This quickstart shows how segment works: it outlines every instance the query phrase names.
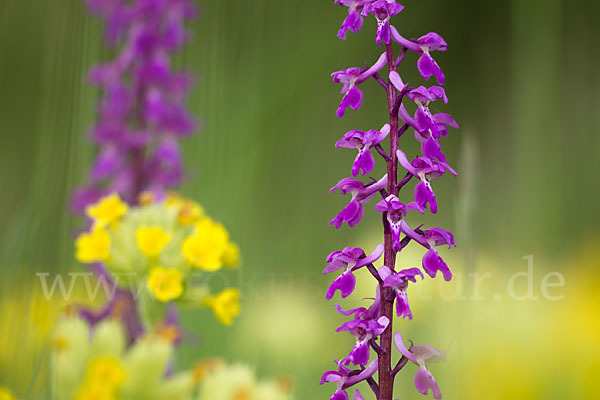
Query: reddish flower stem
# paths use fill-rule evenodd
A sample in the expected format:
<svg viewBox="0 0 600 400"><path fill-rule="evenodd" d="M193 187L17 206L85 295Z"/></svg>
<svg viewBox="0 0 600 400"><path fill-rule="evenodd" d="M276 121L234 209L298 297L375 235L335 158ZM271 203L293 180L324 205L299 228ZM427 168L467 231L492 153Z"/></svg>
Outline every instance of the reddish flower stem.
<svg viewBox="0 0 600 400"><path fill-rule="evenodd" d="M392 288L383 287L383 283L380 283L381 303L381 315L389 318L389 324L381 336L380 345L382 352L379 358L378 368L379 388L378 400L393 400L393 391L394 377L392 373L391 361L392 345L392 325L394 312L393 307L395 296ZM398 114L394 111L397 95L396 90L389 78L389 72L396 70L396 64L391 43L386 45L386 50L388 65L388 78L387 89L388 107L390 123L390 146L389 159L387 160L388 186L388 193L398 195L399 189L397 183L397 162L396 151L398 148L399 127ZM394 272L396 253L393 248L393 244L391 232L389 224L387 220L387 215L384 215L383 221L384 227L384 244L385 248L384 257L384 264Z"/></svg>

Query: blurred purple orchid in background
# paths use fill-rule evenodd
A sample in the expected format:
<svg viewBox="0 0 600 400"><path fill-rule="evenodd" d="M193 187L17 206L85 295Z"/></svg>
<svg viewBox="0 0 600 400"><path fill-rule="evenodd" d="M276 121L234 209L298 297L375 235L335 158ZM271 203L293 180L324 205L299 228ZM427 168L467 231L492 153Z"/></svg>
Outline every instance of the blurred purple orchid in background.
<svg viewBox="0 0 600 400"><path fill-rule="evenodd" d="M192 0L87 0L91 12L99 15L104 19L106 41L111 47L119 48L119 53L113 61L97 66L90 71L90 81L101 88L104 94L98 107L96 124L91 131L92 139L101 147L98 156L90 171L88 182L77 189L72 199L72 207L77 213L104 195L115 192L130 203L134 202L141 191L151 191L160 194L180 183L184 175L178 139L192 133L196 125L185 106L185 95L192 81L187 74L173 70L170 65L170 56L185 42L187 35L184 22L195 15L195 7Z"/></svg>
<svg viewBox="0 0 600 400"><path fill-rule="evenodd" d="M129 203L134 205L142 192L151 192L159 198L170 189L180 184L185 174L183 167L179 140L195 131L196 124L185 105L186 95L192 83L189 74L172 69L170 57L185 43L188 36L185 23L196 14L193 0L86 0L91 13L99 15L104 21L106 43L117 53L112 61L96 65L89 73L89 81L101 89L102 95L97 108L97 120L91 131L91 139L98 147L98 154L88 174L88 181L74 191L71 201L72 210L80 213L103 196L114 193ZM130 343L145 332L138 313L138 305L131 291L116 286L101 264L94 271L98 277L114 287L114 294L104 308L97 312L81 307L79 313L93 325L108 317L120 317L127 329ZM164 324L179 331L177 310L170 308Z"/></svg>

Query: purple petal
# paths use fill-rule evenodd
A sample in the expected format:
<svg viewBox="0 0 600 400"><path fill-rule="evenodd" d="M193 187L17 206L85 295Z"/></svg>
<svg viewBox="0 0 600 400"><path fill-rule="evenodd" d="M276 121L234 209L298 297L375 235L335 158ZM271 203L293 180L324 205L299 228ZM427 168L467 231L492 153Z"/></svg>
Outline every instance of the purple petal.
<svg viewBox="0 0 600 400"><path fill-rule="evenodd" d="M350 107L355 110L359 109L362 103L363 99L363 95L361 90L354 86L352 86L344 96L341 103L337 110L336 114L339 119L343 117L347 108Z"/></svg>
<svg viewBox="0 0 600 400"><path fill-rule="evenodd" d="M420 46L428 48L429 51L447 51L447 44L443 38L439 34L431 32L427 34L422 36L417 40Z"/></svg>
<svg viewBox="0 0 600 400"><path fill-rule="evenodd" d="M349 400L349 398L346 392L343 390L338 389L330 399L331 400Z"/></svg>
<svg viewBox="0 0 600 400"><path fill-rule="evenodd" d="M440 68L433 58L427 53L423 53L419 59L417 65L419 72L424 79L428 80L433 75L436 77L438 84L443 85L445 81L445 77Z"/></svg>
<svg viewBox="0 0 600 400"><path fill-rule="evenodd" d="M425 247L429 247L427 242L425 238L421 235L417 234L403 219L400 223L401 225L401 229L404 234L417 242Z"/></svg>
<svg viewBox="0 0 600 400"><path fill-rule="evenodd" d="M356 365L364 366L368 363L370 356L370 349L368 341L357 341L355 345L351 351L349 355L348 361L352 361Z"/></svg>
<svg viewBox="0 0 600 400"><path fill-rule="evenodd" d="M411 163L408 160L405 154L402 150L398 149L396 154L400 165L413 175L418 177L418 173Z"/></svg>
<svg viewBox="0 0 600 400"><path fill-rule="evenodd" d="M425 180L421 180L416 184L414 192L415 199L416 203L425 208L429 204L433 214L437 213L437 204L435 196L430 184Z"/></svg>
<svg viewBox="0 0 600 400"><path fill-rule="evenodd" d="M352 175L354 176L358 175L359 171L362 169L362 174L365 175L371 172L375 165L375 161L373 156L367 147L358 152L352 167Z"/></svg>
<svg viewBox="0 0 600 400"><path fill-rule="evenodd" d="M447 265L434 248L430 248L425 254L422 260L422 265L424 270L430 277L435 278L438 271L441 271L445 281L450 281L452 277L452 274Z"/></svg>
<svg viewBox="0 0 600 400"><path fill-rule="evenodd" d="M416 53L420 54L424 51L421 48L419 44L414 41L406 39L398 33L397 29L392 25L390 27L392 39L398 43L402 46Z"/></svg>
<svg viewBox="0 0 600 400"><path fill-rule="evenodd" d="M339 181L335 186L330 189L330 193L333 193L337 189L339 189L341 194L346 194L350 192L357 192L363 189L364 185L362 182L352 178L347 177Z"/></svg>
<svg viewBox="0 0 600 400"><path fill-rule="evenodd" d="M437 159L443 162L447 161L446 160L444 154L442 153L440 145L438 140L430 136L430 137L423 142L421 146L421 149L424 157L428 158L432 160Z"/></svg>
<svg viewBox="0 0 600 400"><path fill-rule="evenodd" d="M328 290L326 294L326 299L331 299L337 290L341 290L340 291L342 298L349 296L355 289L356 279L351 271L346 271L333 281Z"/></svg>
<svg viewBox="0 0 600 400"><path fill-rule="evenodd" d="M432 374L428 370L425 366L421 366L416 373L414 381L416 387L419 392L425 395L427 394L429 389L431 389L433 393L434 399L441 399L441 393L439 387Z"/></svg>
<svg viewBox="0 0 600 400"><path fill-rule="evenodd" d="M358 260L356 266L359 267L366 265L371 264L376 261L380 258L384 251L384 246L383 244L379 244L373 251L373 252L364 258Z"/></svg>
<svg viewBox="0 0 600 400"><path fill-rule="evenodd" d="M371 377L378 369L378 359L376 358L370 362L367 367L358 374L348 377L342 387L344 389L352 386L359 382Z"/></svg>
<svg viewBox="0 0 600 400"><path fill-rule="evenodd" d="M349 8L348 12L348 16L346 18L343 22L337 34L340 39L345 40L347 32L351 31L355 33L359 32L363 25L363 18L358 11L354 10L356 9Z"/></svg>
<svg viewBox="0 0 600 400"><path fill-rule="evenodd" d="M415 363L417 363L416 359L413 353L410 352L404 345L402 336L398 331L394 336L394 342L401 354L410 360Z"/></svg>
<svg viewBox="0 0 600 400"><path fill-rule="evenodd" d="M413 318L409 305L406 290L396 290L396 312L398 317L402 317L404 319L408 318L409 320Z"/></svg>
<svg viewBox="0 0 600 400"><path fill-rule="evenodd" d="M450 126L456 129L459 129L459 125L457 123L449 114L443 113L435 113L437 114L433 115L434 120L438 123L442 123Z"/></svg>
<svg viewBox="0 0 600 400"><path fill-rule="evenodd" d="M320 385L326 382L336 382L334 383L340 382L343 378L339 372L337 371L326 371L322 376L320 381Z"/></svg>
<svg viewBox="0 0 600 400"><path fill-rule="evenodd" d="M349 311L344 311L339 304L336 304L335 307L338 312L346 316L349 316L355 313L357 318L362 318L362 315L368 311L363 307L361 307L353 309L347 310Z"/></svg>
<svg viewBox="0 0 600 400"><path fill-rule="evenodd" d="M428 242L432 243L433 246L448 245L448 249L456 245L453 234L452 233L441 228L429 228L424 231L424 235L428 241Z"/></svg>
<svg viewBox="0 0 600 400"><path fill-rule="evenodd" d="M395 71L391 71L389 74L389 78L390 80L397 90L402 91L406 88L407 85L403 82L399 74Z"/></svg>

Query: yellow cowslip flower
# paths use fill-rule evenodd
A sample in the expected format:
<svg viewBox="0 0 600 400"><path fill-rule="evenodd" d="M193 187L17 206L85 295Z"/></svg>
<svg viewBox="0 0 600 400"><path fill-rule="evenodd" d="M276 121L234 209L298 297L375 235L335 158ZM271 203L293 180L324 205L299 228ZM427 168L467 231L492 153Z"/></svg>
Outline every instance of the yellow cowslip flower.
<svg viewBox="0 0 600 400"><path fill-rule="evenodd" d="M203 218L196 226L195 232L190 236L185 239L182 245L182 252L188 262L197 267L209 271L215 271L219 269L223 266L223 255L226 249L228 241L228 234L224 227L220 224L215 222L209 218Z"/></svg>
<svg viewBox="0 0 600 400"><path fill-rule="evenodd" d="M215 315L220 322L228 326L233 323L233 318L237 316L240 312L240 302L239 304L240 293L238 289L233 288L229 288L222 291L218 294L214 296L209 296L204 299L204 304L212 309Z"/></svg>
<svg viewBox="0 0 600 400"><path fill-rule="evenodd" d="M122 202L117 193L113 193L100 199L96 204L88 206L86 209L86 214L95 221L96 224L104 226L111 224L115 222L127 213L128 207L126 203Z"/></svg>
<svg viewBox="0 0 600 400"><path fill-rule="evenodd" d="M76 259L83 263L89 263L109 260L110 254L111 238L107 231L101 226L96 226L90 233L82 233L76 240Z"/></svg>
<svg viewBox="0 0 600 400"><path fill-rule="evenodd" d="M113 390L101 384L91 384L84 382L75 395L74 400L116 400L117 398Z"/></svg>
<svg viewBox="0 0 600 400"><path fill-rule="evenodd" d="M0 400L16 400L16 397L7 389L3 387L0 387Z"/></svg>
<svg viewBox="0 0 600 400"><path fill-rule="evenodd" d="M240 253L239 248L236 244L232 242L228 242L224 251L222 260L225 267L231 268L235 268L239 265Z"/></svg>
<svg viewBox="0 0 600 400"><path fill-rule="evenodd" d="M156 266L151 269L147 282L147 286L150 291L159 301L166 302L180 297L183 292L182 277L182 272L175 268L166 269L161 266Z"/></svg>
<svg viewBox="0 0 600 400"><path fill-rule="evenodd" d="M149 257L157 257L163 249L169 242L171 239L172 235L166 232L160 226L140 226L136 232L136 240L139 250L145 255Z"/></svg>
<svg viewBox="0 0 600 400"><path fill-rule="evenodd" d="M117 358L108 356L104 356L95 358L89 361L86 372L85 382L91 386L103 386L110 390L116 390L120 388L125 381L126 375L125 370Z"/></svg>
<svg viewBox="0 0 600 400"><path fill-rule="evenodd" d="M197 222L204 217L205 213L203 208L199 204L192 200L184 200L180 207L178 214L178 222L184 226L191 225Z"/></svg>

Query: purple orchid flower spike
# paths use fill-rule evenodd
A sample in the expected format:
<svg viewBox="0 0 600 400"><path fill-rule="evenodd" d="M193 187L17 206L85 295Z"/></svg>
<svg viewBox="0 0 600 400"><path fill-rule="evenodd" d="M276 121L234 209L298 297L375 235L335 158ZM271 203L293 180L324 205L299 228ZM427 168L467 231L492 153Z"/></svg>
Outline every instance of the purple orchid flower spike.
<svg viewBox="0 0 600 400"><path fill-rule="evenodd" d="M394 382L397 374L409 360L420 366L415 378L416 387L422 394L432 390L436 399L440 397L439 388L425 365L442 358L444 354L426 345L405 348L401 338L397 344L403 355L396 366L392 368L393 318L413 319L407 295L407 287L418 282L417 275L423 280L425 273L434 278L439 270L447 281L453 276L435 248L441 245L455 246L452 234L439 228L424 229L422 225L413 230L406 221L407 213L413 209L424 215L426 207L436 214L438 203L430 182L447 172L457 174L448 164L441 148L441 138L448 135L449 126L458 129L458 125L447 113L432 114L429 104L438 100L448 103L445 90L440 86L409 86L398 72L408 50L419 55L417 66L420 74L427 80L435 75L439 85L443 85L445 77L430 53L437 50L446 51L446 42L438 34L430 33L416 40L403 38L391 23L391 17L401 12L404 7L395 0L335 0L336 4L348 7L348 15L337 35L343 39L349 31L357 32L363 27L363 17L373 15L377 20L376 43L380 46L385 44L385 51L369 69L352 68L336 72L332 75L335 82L342 83L343 98L335 114L341 118L349 106L355 110L362 106L363 92L357 87L370 77L386 89L388 121L381 130L350 130L336 144L336 148L350 148L358 151L351 168L352 176L365 175L374 171L377 154L383 159L388 174L378 181L366 184L353 178L342 179L331 191L339 189L342 194L351 193L350 203L329 223L337 228L346 223L353 227L362 220L365 205L378 191L384 199L376 203L375 210L383 213L383 246L367 257L360 248L346 248L330 255L325 273L337 270L342 272L329 287L326 297L330 300L338 289L344 299L354 291L357 278L353 272L365 264L368 258L376 259L383 258L385 264L377 269L371 262L366 268L377 282L374 299L369 308L361 307L346 311L336 304L336 310L349 319L337 328L337 332L346 331L355 336L355 343L347 356L339 361L337 371L327 371L320 382L336 382L338 386L331 400L349 400L346 389L356 382L355 375L365 378L376 399L383 400L394 400ZM402 250L414 240L426 249L421 268L401 268L397 263L397 253ZM403 133L412 126L414 135L420 144L422 154L410 161L400 149L404 144ZM404 204L399 199L414 176L417 180L414 190L414 201ZM405 106L405 101L414 102L417 106L414 114L409 114ZM402 179L398 169L398 163L408 171ZM355 400L365 400L357 389L354 395ZM372 372L366 373L371 368L378 370L377 378L372 377ZM399 53L394 51L397 42L403 46ZM359 370L349 370L348 365L360 366ZM372 347L374 351L376 359L370 362ZM387 63L387 71L381 71Z"/></svg>
<svg viewBox="0 0 600 400"><path fill-rule="evenodd" d="M417 158L409 162L404 152L398 149L397 154L398 161L407 171L420 180L415 187L414 194L416 204L418 204L420 208L425 209L429 203L432 213L437 213L437 205L436 198L430 183L434 179L441 177L446 171L450 171L455 177L457 174L447 163L435 161L427 158Z"/></svg>
<svg viewBox="0 0 600 400"><path fill-rule="evenodd" d="M401 233L418 242L425 246L426 246L424 238L413 230L404 220L405 217L408 211L412 210L416 210L422 213L425 211L416 203L414 202L404 205L395 195L389 195L375 205L375 210L379 212L386 212L388 221L391 229L393 244L395 251L401 251L402 249L400 238Z"/></svg>
<svg viewBox="0 0 600 400"><path fill-rule="evenodd" d="M367 367L360 371L353 370L343 365L343 360L337 361L338 369L334 371L328 371L324 373L321 379L320 384L327 382L333 382L337 384L337 389L333 396L329 400L348 400L349 398L346 392L347 389L373 376L373 375L377 370L377 358L369 363Z"/></svg>
<svg viewBox="0 0 600 400"><path fill-rule="evenodd" d="M385 124L380 131L371 129L366 132L355 130L348 131L336 144L336 148L344 148L357 149L358 153L352 167L352 175L356 177L362 168L362 175L370 173L373 169L375 165L375 160L369 149L375 146L382 142L388 135L390 131L390 127L389 124Z"/></svg>
<svg viewBox="0 0 600 400"><path fill-rule="evenodd" d="M390 30L392 39L404 47L416 53L421 55L417 63L417 65L419 72L424 79L428 80L432 75L436 77L438 84L443 85L445 81L445 77L436 61L431 57L430 52L433 51L447 51L447 44L443 38L436 33L432 32L422 36L416 40L409 40L400 35L393 25Z"/></svg>
<svg viewBox="0 0 600 400"><path fill-rule="evenodd" d="M394 334L394 341L401 354L419 367L415 375L414 382L416 387L419 392L425 395L431 390L435 399L441 399L441 392L437 383L428 368L428 364L433 364L442 361L446 361L446 355L444 351L425 344L412 346L409 351L404 344L401 333Z"/></svg>
<svg viewBox="0 0 600 400"><path fill-rule="evenodd" d="M99 155L89 174L88 182L78 189L72 199L73 212L82 212L91 202L109 193L116 192L129 203L134 203L141 191L151 191L159 195L180 184L184 175L177 139L189 135L195 130L196 124L186 107L185 96L192 82L186 73L174 71L171 67L170 57L187 39L185 22L195 14L195 7L192 0L125 1L121 0L87 0L89 9L104 19L106 38L110 46L119 51L114 59L93 68L89 75L90 82L102 88L103 96L98 107L98 118L92 130L92 138L100 148Z"/></svg>
<svg viewBox="0 0 600 400"><path fill-rule="evenodd" d="M350 193L352 196L351 200L345 208L335 217L331 220L330 225L335 226L338 230L343 223L347 223L351 228L361 221L364 214L364 210L363 205L371 199L374 195L385 187L387 178L387 173L380 180L367 185L359 181L352 178L345 178L339 181L335 186L330 189L330 194L338 188L342 194Z"/></svg>
<svg viewBox="0 0 600 400"><path fill-rule="evenodd" d="M363 99L363 95L362 90L358 89L358 85L375 74L385 66L387 62L385 53L383 53L376 62L375 64L365 71L358 67L354 67L334 72L331 75L335 83L342 83L343 85L341 92L344 96L336 112L337 118L342 118L345 114L346 109L350 107L355 110L360 109Z"/></svg>
<svg viewBox="0 0 600 400"><path fill-rule="evenodd" d="M376 42L379 47L382 43L389 44L391 39L390 26L390 18L395 15L401 12L405 7L393 0L376 0L364 6L362 13L363 17L369 14L376 16L377 22Z"/></svg>
<svg viewBox="0 0 600 400"><path fill-rule="evenodd" d="M367 265L371 264L381 257L383 253L383 245L381 244L376 247L372 253L366 256L362 249L353 247L347 247L341 251L334 251L325 260L329 263L322 273L327 274L343 268L343 273L333 281L328 290L326 296L327 299L331 299L337 290L339 290L343 299L348 296L354 291L356 280L353 274L354 271Z"/></svg>
<svg viewBox="0 0 600 400"><path fill-rule="evenodd" d="M445 262L439 255L435 247L443 245L448 245L448 248L456 247L453 234L440 228L431 228L423 231L423 236L427 243L427 248L429 249L425 254L422 260L422 264L423 268L428 275L433 278L435 277L438 271L440 271L446 281L450 281L452 277L452 273Z"/></svg>
<svg viewBox="0 0 600 400"><path fill-rule="evenodd" d="M416 282L416 276L420 275L422 280L424 278L423 274L419 268L411 268L402 270L394 274L386 265L379 268L379 273L383 281L384 287L390 287L394 289L396 296L396 312L398 317L412 319L412 313L408 301L406 290L408 286L408 282Z"/></svg>
<svg viewBox="0 0 600 400"><path fill-rule="evenodd" d="M344 365L348 365L351 361L354 365L366 366L370 358L370 346L369 341L373 338L379 336L385 330L389 323L389 318L382 316L376 319L367 319L355 318L354 320L346 322L336 329L336 332L346 331L353 335L356 339L356 343L349 354L349 356L344 359Z"/></svg>
<svg viewBox="0 0 600 400"><path fill-rule="evenodd" d="M347 32L350 31L354 33L358 33L362 27L364 20L361 12L364 6L369 0L336 0L335 4L348 8L348 15L342 24L337 34L340 39L345 40Z"/></svg>

